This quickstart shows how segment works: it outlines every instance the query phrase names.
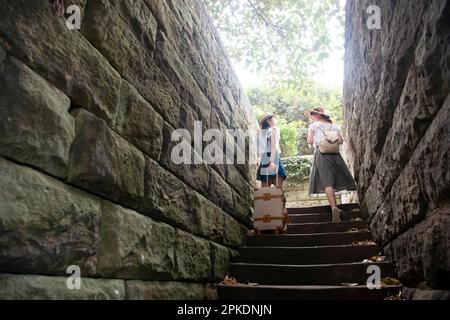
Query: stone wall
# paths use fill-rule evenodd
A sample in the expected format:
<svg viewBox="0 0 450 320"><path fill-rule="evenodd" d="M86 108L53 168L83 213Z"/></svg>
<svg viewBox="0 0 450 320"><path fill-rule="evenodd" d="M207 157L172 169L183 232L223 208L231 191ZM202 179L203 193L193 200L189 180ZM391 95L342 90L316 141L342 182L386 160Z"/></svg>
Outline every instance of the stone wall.
<svg viewBox="0 0 450 320"><path fill-rule="evenodd" d="M450 0L349 0L347 6L346 38L345 113L346 135L349 140L349 157L359 188L358 193L363 212L370 222L376 240L382 243L386 254L394 261L400 278L406 286L415 287L424 282L432 289L450 289L450 77ZM366 23L369 16L366 11L370 5L378 5L381 10L381 29L368 30Z"/></svg>
<svg viewBox="0 0 450 320"><path fill-rule="evenodd" d="M77 4L82 10L82 29L70 31L66 25L66 19L55 15L48 0L0 0L0 222L0 298L153 299L214 299L216 294L214 285L226 275L229 262L236 254L235 248L243 243L251 223L252 173L250 165L174 165L170 156L172 149L171 133L176 127L193 131L194 121L202 121L203 129L251 128L256 122L211 20L201 0L81 0L65 1L66 5ZM67 290L67 268L72 265L81 267L82 290Z"/></svg>

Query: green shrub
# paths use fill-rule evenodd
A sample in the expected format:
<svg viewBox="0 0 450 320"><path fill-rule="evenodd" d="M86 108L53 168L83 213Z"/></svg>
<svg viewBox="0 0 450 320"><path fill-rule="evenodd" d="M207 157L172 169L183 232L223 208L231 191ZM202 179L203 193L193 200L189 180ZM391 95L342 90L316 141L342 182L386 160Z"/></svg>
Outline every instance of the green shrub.
<svg viewBox="0 0 450 320"><path fill-rule="evenodd" d="M290 157L282 159L285 169L287 173L288 177L286 184L291 187L299 186L303 185L305 179L309 178L310 173L312 165L312 159L309 157L303 157L297 156L295 157Z"/></svg>

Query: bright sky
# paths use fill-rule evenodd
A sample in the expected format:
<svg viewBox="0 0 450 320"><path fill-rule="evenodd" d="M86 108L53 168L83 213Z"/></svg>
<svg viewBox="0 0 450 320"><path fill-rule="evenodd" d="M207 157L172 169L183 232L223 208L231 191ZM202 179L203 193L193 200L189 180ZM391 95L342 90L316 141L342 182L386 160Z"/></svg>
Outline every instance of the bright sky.
<svg viewBox="0 0 450 320"><path fill-rule="evenodd" d="M324 62L323 68L323 72L317 74L314 78L317 82L327 87L334 88L338 88L342 87L344 76L344 70L343 51L337 51L332 53L330 58ZM240 63L234 66L237 74L240 80L242 85L246 88L254 86L257 86L263 82L262 76L247 69L244 63Z"/></svg>

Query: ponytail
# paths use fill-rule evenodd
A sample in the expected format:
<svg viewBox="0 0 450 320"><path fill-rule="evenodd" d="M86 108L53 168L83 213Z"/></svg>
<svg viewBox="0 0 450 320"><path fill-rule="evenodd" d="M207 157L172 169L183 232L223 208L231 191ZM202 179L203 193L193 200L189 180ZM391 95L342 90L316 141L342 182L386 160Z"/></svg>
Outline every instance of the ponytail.
<svg viewBox="0 0 450 320"><path fill-rule="evenodd" d="M327 122L329 122L329 123L333 124L333 122L330 116L326 115L321 115L321 118Z"/></svg>

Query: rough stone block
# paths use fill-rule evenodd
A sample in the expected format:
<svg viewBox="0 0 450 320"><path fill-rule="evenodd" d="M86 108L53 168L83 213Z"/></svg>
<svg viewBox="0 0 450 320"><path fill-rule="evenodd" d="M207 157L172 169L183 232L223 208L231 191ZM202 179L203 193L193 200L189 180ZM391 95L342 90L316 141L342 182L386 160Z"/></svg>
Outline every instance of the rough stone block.
<svg viewBox="0 0 450 320"><path fill-rule="evenodd" d="M109 0L112 5L116 7L121 18L127 23L134 34L140 42L148 51L152 52L155 48L157 26L157 22L153 15L143 0L131 1L113 0Z"/></svg>
<svg viewBox="0 0 450 320"><path fill-rule="evenodd" d="M197 283L188 283L169 281L164 282L136 281L126 281L127 300L204 300L204 288L203 284Z"/></svg>
<svg viewBox="0 0 450 320"><path fill-rule="evenodd" d="M157 219L188 231L192 231L192 218L190 200L191 202L191 190L181 181L154 161L146 157L145 182L145 186L143 202L141 211Z"/></svg>
<svg viewBox="0 0 450 320"><path fill-rule="evenodd" d="M119 73L135 87L143 97L147 99L168 122L174 125L178 124L179 110L179 98L172 85L168 80L166 76L158 67L153 60L152 56L143 46L127 25L120 17L117 9L106 0L98 0L91 2L87 9L82 31L83 35L103 54ZM112 24L116 27L111 28Z"/></svg>
<svg viewBox="0 0 450 320"><path fill-rule="evenodd" d="M204 128L209 128L211 111L211 106L208 100L205 96L177 53L175 49L163 32L159 32L157 36L157 49L155 53L155 59L162 71L166 74L170 81L175 87L183 100L195 110Z"/></svg>
<svg viewBox="0 0 450 320"><path fill-rule="evenodd" d="M234 214L234 205L232 189L215 171L211 170L210 173L210 197L212 201L218 205L228 213Z"/></svg>
<svg viewBox="0 0 450 320"><path fill-rule="evenodd" d="M68 290L67 285L68 277L53 277L36 275L0 274L0 299L5 300L125 300L125 284L123 280L92 279L88 278L81 278L81 289Z"/></svg>
<svg viewBox="0 0 450 320"><path fill-rule="evenodd" d="M234 218L228 215L225 215L224 234L224 238L223 240L225 245L233 247L238 247L243 245L246 243L247 235L249 230Z"/></svg>
<svg viewBox="0 0 450 320"><path fill-rule="evenodd" d="M72 147L69 174L69 182L113 201L125 204L133 208L137 206L136 201L142 198L144 189L144 173L145 161L142 152L137 149L132 145L109 128L107 126L105 122L82 109L78 109L74 113L76 120L76 137Z"/></svg>
<svg viewBox="0 0 450 320"><path fill-rule="evenodd" d="M68 95L72 99L72 104L86 108L109 123L113 121L116 111L121 80L119 75L102 55L78 32L69 30L64 19L52 15L49 0L38 0L30 2L25 0L18 1L5 1L0 4L0 12L2 12L2 23L1 27L2 35L7 38L8 51L26 64L32 69ZM84 26L89 22L83 22Z"/></svg>
<svg viewBox="0 0 450 320"><path fill-rule="evenodd" d="M69 98L42 78L16 59L9 57L0 69L0 116L2 120L0 124L0 153L16 161L36 167L50 174L60 178L66 178L69 162L69 150L75 135L75 121L69 113L70 102Z"/></svg>
<svg viewBox="0 0 450 320"><path fill-rule="evenodd" d="M0 186L0 248L0 271L5 272L59 275L66 275L66 269L71 265L78 265L85 276L95 275L98 249L100 216L100 200L32 169L22 166L0 158L0 174L2 182Z"/></svg>
<svg viewBox="0 0 450 320"><path fill-rule="evenodd" d="M181 280L188 280L199 281L206 280L211 278L211 267L210 246L209 241L194 236L181 230L177 230L176 235L176 241L174 279Z"/></svg>
<svg viewBox="0 0 450 320"><path fill-rule="evenodd" d="M174 254L175 230L168 225L156 222L149 218L133 211L108 202L104 201L102 205L103 212L102 216L100 245L97 269L98 274L106 278L135 279L164 280L171 279L174 262Z"/></svg>
<svg viewBox="0 0 450 320"><path fill-rule="evenodd" d="M218 282L224 279L228 272L230 260L230 253L228 248L213 242L210 242L211 258L211 279Z"/></svg>
<svg viewBox="0 0 450 320"><path fill-rule="evenodd" d="M172 154L174 147L178 145L181 141L172 141L172 133L176 130L166 123L164 127L163 136L163 147L160 160L161 164L188 185L202 194L207 195L211 187L210 184L210 167L201 161L201 156L192 148L190 148L190 163L186 164L184 163L176 164L172 158ZM194 137L193 132L191 132L191 143L193 143ZM194 161L198 158L198 164Z"/></svg>
<svg viewBox="0 0 450 320"><path fill-rule="evenodd" d="M214 241L221 242L224 234L224 229L225 213L218 207L201 195L194 191L193 190L191 197L191 201L190 203L192 211L193 221L193 233L197 235L202 236L206 238Z"/></svg>
<svg viewBox="0 0 450 320"><path fill-rule="evenodd" d="M433 209L441 205L439 204L447 198L450 193L450 147L450 123L448 119L450 119L450 96L448 96L446 102L431 125L422 141L417 148L417 155L414 160L420 182L420 189L429 206Z"/></svg>
<svg viewBox="0 0 450 320"><path fill-rule="evenodd" d="M124 80L121 89L121 97L115 124L115 129L124 137L147 155L158 161L162 149L163 139L163 129L164 123L162 118L146 100L142 98L136 90Z"/></svg>
<svg viewBox="0 0 450 320"><path fill-rule="evenodd" d="M233 190L234 210L232 215L236 217L239 221L243 223L247 226L249 227L251 226L253 213L252 202L245 198L240 196L241 195Z"/></svg>
<svg viewBox="0 0 450 320"><path fill-rule="evenodd" d="M429 213L427 218L423 221L394 239L385 249L387 255L393 259L400 280L408 286L415 286L419 283L425 280L431 287L437 289L450 287L450 247L449 249L450 240L448 230L450 230L450 209L447 207Z"/></svg>

